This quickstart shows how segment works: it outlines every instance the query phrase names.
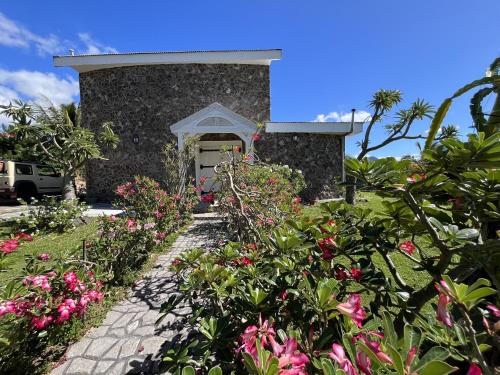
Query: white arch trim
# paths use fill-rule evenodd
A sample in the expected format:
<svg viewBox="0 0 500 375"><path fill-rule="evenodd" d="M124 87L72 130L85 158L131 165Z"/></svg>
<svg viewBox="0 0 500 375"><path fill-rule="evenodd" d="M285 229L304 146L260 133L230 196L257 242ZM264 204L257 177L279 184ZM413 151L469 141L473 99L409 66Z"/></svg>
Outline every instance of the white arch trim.
<svg viewBox="0 0 500 375"><path fill-rule="evenodd" d="M251 152L250 147L253 134L257 131L257 125L250 120L225 107L219 103L216 102L189 116L170 126L170 131L178 137L178 148L183 150L184 144L184 137L197 134L218 133L232 133L237 135L244 141L247 150Z"/></svg>

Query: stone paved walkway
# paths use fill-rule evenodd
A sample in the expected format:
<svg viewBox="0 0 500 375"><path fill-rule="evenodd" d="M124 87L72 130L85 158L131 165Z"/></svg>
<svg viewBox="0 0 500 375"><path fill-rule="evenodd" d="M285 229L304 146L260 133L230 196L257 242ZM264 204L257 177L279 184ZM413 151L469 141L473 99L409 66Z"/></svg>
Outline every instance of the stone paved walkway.
<svg viewBox="0 0 500 375"><path fill-rule="evenodd" d="M214 247L222 238L223 229L219 220L195 220L195 222L176 241L168 254L159 256L156 264L150 272L131 290L128 298L113 307L100 327L91 329L81 340L70 347L66 353L66 361L52 371L50 375L97 374L157 374L162 348L175 342L184 336L182 320L190 313L189 307L179 307L166 317L158 327L154 325L160 315L159 308L169 295L176 292L178 288L172 273L167 270L174 258L184 251L197 247Z"/></svg>

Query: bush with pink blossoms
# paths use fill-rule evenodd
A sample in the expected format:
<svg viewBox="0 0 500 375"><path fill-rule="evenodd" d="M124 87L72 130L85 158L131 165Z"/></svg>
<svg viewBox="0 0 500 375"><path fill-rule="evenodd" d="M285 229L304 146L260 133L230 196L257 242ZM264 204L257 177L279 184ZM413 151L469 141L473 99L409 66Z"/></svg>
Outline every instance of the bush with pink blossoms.
<svg viewBox="0 0 500 375"><path fill-rule="evenodd" d="M8 283L3 289L0 299L0 368L7 373L15 373L26 370L33 365L29 363L34 357L41 356L48 347L64 342L68 332L72 330L74 325L82 319L91 305L101 302L104 297L103 285L90 268L81 266L76 262L66 263L62 262L54 268L47 267L43 256L41 260L27 256L23 276ZM16 357L20 362L12 361Z"/></svg>

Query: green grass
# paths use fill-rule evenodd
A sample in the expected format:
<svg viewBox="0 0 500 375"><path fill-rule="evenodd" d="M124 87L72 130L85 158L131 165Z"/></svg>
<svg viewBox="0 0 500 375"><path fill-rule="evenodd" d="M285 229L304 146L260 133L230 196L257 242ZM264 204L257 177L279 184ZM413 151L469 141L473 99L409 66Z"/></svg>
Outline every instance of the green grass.
<svg viewBox="0 0 500 375"><path fill-rule="evenodd" d="M412 268L416 265L410 259L399 253L394 253L390 255L398 272L404 281L410 286L419 289L428 283L431 279L427 272L417 272ZM368 208L375 212L379 212L384 208L382 203L384 199L371 192L356 192L356 205ZM376 267L380 269L394 281L389 271L389 269L386 263L380 254L376 253L372 256L372 260ZM305 206L302 212L308 215L314 216L320 213L319 205ZM417 238L416 240L423 249L431 253L434 252L430 248L428 240L424 238ZM346 266L349 265L348 260L339 260L339 263L345 263Z"/></svg>
<svg viewBox="0 0 500 375"><path fill-rule="evenodd" d="M31 242L24 241L15 251L8 256L9 264L8 262L9 272L0 272L0 283L4 283L20 275L22 269L24 265L24 259L25 255L37 256L42 253L48 253L51 259L48 263L48 265L61 259L65 259L71 256L79 256L82 252L82 241L85 239L91 239L96 236L97 226L97 220L93 219L88 221L88 224L81 225L71 231L61 234L39 234L34 236L34 240ZM12 233L12 229L15 222L0 222L0 239L7 239Z"/></svg>
<svg viewBox="0 0 500 375"><path fill-rule="evenodd" d="M56 262L73 256L78 257L82 255L82 241L91 239L96 237L98 226L98 220L92 219L86 224L79 226L74 230L63 234L38 234L32 242L23 242L19 248L9 255L9 271L0 273L0 285L18 277L22 274L25 254L35 256L45 252L51 254L51 262ZM35 375L47 373L55 364L70 344L80 339L89 329L100 325L108 312L114 304L126 297L128 285L124 286L111 286L106 289L106 297L102 303L91 305L85 315L85 319L75 321L69 328L62 341L55 343L45 349L41 355L33 356L27 355L22 359L29 363L30 373ZM180 230L167 236L163 244L150 254L147 260L138 271L131 275L131 283L139 279L154 266L159 255L169 251L172 245L180 234L190 225L189 221ZM1 222L0 227L0 239L7 239L12 233L14 222Z"/></svg>

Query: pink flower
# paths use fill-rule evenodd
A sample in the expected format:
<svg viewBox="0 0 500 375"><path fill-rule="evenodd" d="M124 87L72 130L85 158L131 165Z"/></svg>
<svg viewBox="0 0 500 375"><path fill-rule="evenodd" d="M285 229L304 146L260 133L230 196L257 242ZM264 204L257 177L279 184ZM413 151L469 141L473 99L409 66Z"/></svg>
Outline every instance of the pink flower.
<svg viewBox="0 0 500 375"><path fill-rule="evenodd" d="M492 304L490 304L485 307L496 317L500 317L500 309L494 305Z"/></svg>
<svg viewBox="0 0 500 375"><path fill-rule="evenodd" d="M370 340L367 335L377 336L375 337L383 338L383 334L379 332L375 331L369 331L365 334L360 334L354 337L353 341L361 340L377 357L380 361L389 364L393 365L393 360L385 353L381 350L381 346L380 342L374 340Z"/></svg>
<svg viewBox="0 0 500 375"><path fill-rule="evenodd" d="M211 204L214 203L215 199L215 197L214 193L210 192L207 193L202 195L201 197L201 201L207 203Z"/></svg>
<svg viewBox="0 0 500 375"><path fill-rule="evenodd" d="M298 204L300 204L302 201L301 197L298 196L293 198L293 203Z"/></svg>
<svg viewBox="0 0 500 375"><path fill-rule="evenodd" d="M171 263L172 266L175 267L182 264L183 263L182 259L178 258L175 258Z"/></svg>
<svg viewBox="0 0 500 375"><path fill-rule="evenodd" d="M409 351L405 362L405 373L410 374L410 369L417 352L417 348L416 346L412 346Z"/></svg>
<svg viewBox="0 0 500 375"><path fill-rule="evenodd" d="M44 275L40 275L33 277L31 281L32 285L36 287L40 287L45 290L50 292L52 289L48 280L48 276Z"/></svg>
<svg viewBox="0 0 500 375"><path fill-rule="evenodd" d="M271 335L269 338L271 342L273 349L274 355L278 356L279 362L278 366L281 369L280 374L301 374L306 372L300 372L298 371L303 370L309 361L309 358L304 354L296 351L298 345L296 339L292 337L286 339L283 345L278 345L274 339Z"/></svg>
<svg viewBox="0 0 500 375"><path fill-rule="evenodd" d="M365 352L361 351L358 350L356 354L356 363L359 369L366 375L371 375L373 374L371 370L371 361L367 354Z"/></svg>
<svg viewBox="0 0 500 375"><path fill-rule="evenodd" d="M87 296L89 297L91 301L96 302L97 302L101 301L104 297L104 293L101 292L96 290L91 290L87 292Z"/></svg>
<svg viewBox="0 0 500 375"><path fill-rule="evenodd" d="M247 327L242 335L243 347L247 353L256 359L257 351L255 344L258 337L262 346L263 347L268 345L269 339L271 336L273 339L276 333L273 327L269 324L268 320L262 321L262 317L259 315L259 327L253 325Z"/></svg>
<svg viewBox="0 0 500 375"><path fill-rule="evenodd" d="M354 267L352 267L350 271L350 277L354 280L358 282L360 282L363 276L362 271L361 269Z"/></svg>
<svg viewBox="0 0 500 375"><path fill-rule="evenodd" d="M65 299L63 303L62 303L57 307L58 313L59 311L59 316L57 320L58 323L62 323L70 319L72 314L76 309L77 308L74 300L72 299Z"/></svg>
<svg viewBox="0 0 500 375"><path fill-rule="evenodd" d="M43 315L39 317L34 315L31 322L33 327L38 330L42 330L46 328L51 324L54 319L52 316L49 316Z"/></svg>
<svg viewBox="0 0 500 375"><path fill-rule="evenodd" d="M245 256L241 257L242 258L237 259L237 263L245 265L253 265L254 263L251 259Z"/></svg>
<svg viewBox="0 0 500 375"><path fill-rule="evenodd" d="M128 219L127 222L127 227L130 232L133 232L137 230L137 225L136 221L132 219Z"/></svg>
<svg viewBox="0 0 500 375"><path fill-rule="evenodd" d="M19 247L19 241L15 239L11 239L4 241L0 246L0 248L3 252L7 254L11 253Z"/></svg>
<svg viewBox="0 0 500 375"><path fill-rule="evenodd" d="M16 311L16 303L13 301L8 300L0 303L0 317L1 317L6 314L11 313L15 313Z"/></svg>
<svg viewBox="0 0 500 375"><path fill-rule="evenodd" d="M349 297L347 302L338 304L336 307L339 312L347 316L352 319L355 324L360 328L362 327L362 321L366 318L366 313L361 306L361 298L360 294L354 293L349 296Z"/></svg>
<svg viewBox="0 0 500 375"><path fill-rule="evenodd" d="M414 252L415 248L414 244L410 241L406 241L402 243L401 243L399 247L400 249L410 255Z"/></svg>
<svg viewBox="0 0 500 375"><path fill-rule="evenodd" d="M207 178L205 176L201 176L203 177L200 177L199 182L200 180L200 184L204 184L206 182Z"/></svg>
<svg viewBox="0 0 500 375"><path fill-rule="evenodd" d="M154 229L153 228L157 225L154 223L148 223L144 224L143 228L146 230Z"/></svg>
<svg viewBox="0 0 500 375"><path fill-rule="evenodd" d="M47 261L51 258L50 257L48 253L43 253L39 254L37 258L42 261Z"/></svg>
<svg viewBox="0 0 500 375"><path fill-rule="evenodd" d="M473 363L471 363L471 364L468 371L466 375L482 375L482 373L481 369L477 364Z"/></svg>
<svg viewBox="0 0 500 375"><path fill-rule="evenodd" d="M63 276L64 281L68 284L73 284L77 282L78 280L78 278L75 272L73 271L68 271L70 272L66 272Z"/></svg>
<svg viewBox="0 0 500 375"><path fill-rule="evenodd" d="M261 137L260 136L258 133L256 133L252 136L252 140L255 141L259 141Z"/></svg>
<svg viewBox="0 0 500 375"><path fill-rule="evenodd" d="M339 365L340 369L344 371L346 375L358 375L357 371L354 367L349 359L345 355L344 349L341 345L334 343L332 346L332 352L328 353L328 356L331 358Z"/></svg>
<svg viewBox="0 0 500 375"><path fill-rule="evenodd" d="M451 300L449 296L443 293L439 294L437 309L437 320L441 321L444 325L451 328L453 325L451 318L451 316L447 308L448 304L450 304Z"/></svg>

